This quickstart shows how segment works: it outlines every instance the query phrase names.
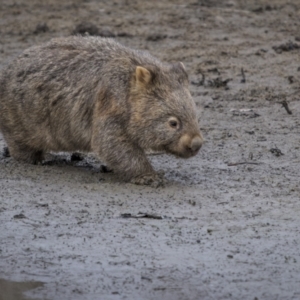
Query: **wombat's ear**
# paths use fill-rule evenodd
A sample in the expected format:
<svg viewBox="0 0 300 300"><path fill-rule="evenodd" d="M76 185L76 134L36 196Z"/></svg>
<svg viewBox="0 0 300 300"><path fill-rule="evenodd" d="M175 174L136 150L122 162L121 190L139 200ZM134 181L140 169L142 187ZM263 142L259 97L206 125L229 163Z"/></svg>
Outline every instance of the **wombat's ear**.
<svg viewBox="0 0 300 300"><path fill-rule="evenodd" d="M183 63L181 62L178 63L178 64L180 68L182 68L183 71L186 72L186 69Z"/></svg>
<svg viewBox="0 0 300 300"><path fill-rule="evenodd" d="M186 69L183 63L181 62L174 62L173 64L172 62L172 66L171 64L173 70L178 72L182 72L186 73Z"/></svg>
<svg viewBox="0 0 300 300"><path fill-rule="evenodd" d="M151 71L141 66L137 66L135 71L135 75L136 83L141 85L146 86L153 80L153 75Z"/></svg>
<svg viewBox="0 0 300 300"><path fill-rule="evenodd" d="M177 63L173 63L171 67L173 71L179 75L179 81L182 82L186 80L187 82L188 80L188 75L186 71L186 69L183 63L181 62L175 62Z"/></svg>

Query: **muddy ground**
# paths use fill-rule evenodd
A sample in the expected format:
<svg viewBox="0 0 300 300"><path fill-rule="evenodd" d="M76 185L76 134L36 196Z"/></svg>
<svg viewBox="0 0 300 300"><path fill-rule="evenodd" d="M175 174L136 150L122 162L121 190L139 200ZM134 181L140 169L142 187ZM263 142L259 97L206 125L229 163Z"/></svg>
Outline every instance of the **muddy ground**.
<svg viewBox="0 0 300 300"><path fill-rule="evenodd" d="M300 299L300 153L300 4L299 0L251 1L234 0L146 1L132 1L0 0L0 67L29 46L47 41L53 37L70 35L78 24L91 21L95 27L85 29L91 33L114 37L123 44L136 48L145 49L165 61L183 61L190 75L191 90L199 109L201 126L206 142L200 154L189 160L182 160L166 155L151 156L154 167L165 170L168 184L163 188L144 187L121 183L111 174L100 174L100 162L90 155L83 162L71 162L68 155L61 154L47 165L32 166L19 163L10 158L0 159L0 290L0 300L25 299L21 291L33 288L25 293L28 299L69 300L78 299L252 299ZM281 105L284 100L287 104L291 114ZM6 144L0 135L0 149ZM130 214L140 218L124 218ZM147 219L147 214L159 217Z"/></svg>

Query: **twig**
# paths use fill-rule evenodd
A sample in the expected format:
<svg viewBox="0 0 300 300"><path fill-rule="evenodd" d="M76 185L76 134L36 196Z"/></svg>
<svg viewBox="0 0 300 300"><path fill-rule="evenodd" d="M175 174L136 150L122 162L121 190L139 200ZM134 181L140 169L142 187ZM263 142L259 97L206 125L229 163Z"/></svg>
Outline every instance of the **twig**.
<svg viewBox="0 0 300 300"><path fill-rule="evenodd" d="M241 83L246 83L246 79L245 74L243 68L241 68L241 77L242 75Z"/></svg>
<svg viewBox="0 0 300 300"><path fill-rule="evenodd" d="M227 166L234 166L248 164L257 165L264 164L260 162L238 162L236 163L228 163Z"/></svg>
<svg viewBox="0 0 300 300"><path fill-rule="evenodd" d="M271 148L270 151L271 153L278 157L284 155L280 149L275 146L275 148Z"/></svg>
<svg viewBox="0 0 300 300"><path fill-rule="evenodd" d="M202 71L198 72L201 74L202 78L200 82L199 81L199 86L204 86L205 82L205 75Z"/></svg>
<svg viewBox="0 0 300 300"><path fill-rule="evenodd" d="M14 215L13 218L16 219L23 219L27 217L23 214L21 212L20 214Z"/></svg>
<svg viewBox="0 0 300 300"><path fill-rule="evenodd" d="M288 114L292 114L292 111L289 109L288 104L286 100L285 100L281 102L282 105L286 110Z"/></svg>
<svg viewBox="0 0 300 300"><path fill-rule="evenodd" d="M191 83L197 86L204 86L205 82L205 77L204 72L203 74L200 70L199 72L201 75L202 76L201 80L193 81L191 81Z"/></svg>
<svg viewBox="0 0 300 300"><path fill-rule="evenodd" d="M131 213L125 213L120 215L123 218L144 218L159 219L163 219L163 217L161 216L155 215L144 213L140 213L136 215L132 215Z"/></svg>

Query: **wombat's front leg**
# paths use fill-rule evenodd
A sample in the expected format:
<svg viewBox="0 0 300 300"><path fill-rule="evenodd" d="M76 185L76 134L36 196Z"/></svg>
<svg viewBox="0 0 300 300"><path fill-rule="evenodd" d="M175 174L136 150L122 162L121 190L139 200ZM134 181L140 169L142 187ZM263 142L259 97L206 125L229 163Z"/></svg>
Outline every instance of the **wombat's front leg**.
<svg viewBox="0 0 300 300"><path fill-rule="evenodd" d="M104 136L100 135L93 137L92 146L93 151L98 154L100 158L106 162L110 168L111 168L125 181L142 185L151 185L156 187L164 184L162 175L156 173L147 158L143 150L139 146L128 141L121 130L118 135L118 130L114 127L111 136L110 134L110 130L106 129L106 135Z"/></svg>
<svg viewBox="0 0 300 300"><path fill-rule="evenodd" d="M155 172L147 158L143 150L137 146L126 143L118 143L118 145L106 144L105 148L107 148L106 152L101 154L101 158L103 158L107 163L124 181L128 181L135 184L142 185L150 185L156 187L163 185L163 176ZM113 151L110 149L114 149Z"/></svg>

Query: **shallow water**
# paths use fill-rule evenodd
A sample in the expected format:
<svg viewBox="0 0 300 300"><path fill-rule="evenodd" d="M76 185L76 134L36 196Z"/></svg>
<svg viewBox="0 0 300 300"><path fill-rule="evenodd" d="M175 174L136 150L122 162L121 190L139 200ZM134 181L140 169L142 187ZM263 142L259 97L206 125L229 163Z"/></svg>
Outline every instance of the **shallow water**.
<svg viewBox="0 0 300 300"><path fill-rule="evenodd" d="M26 297L23 293L30 290L34 289L38 287L43 286L42 282L29 281L25 282L19 282L6 280L4 279L0 279L0 300L31 300L30 298Z"/></svg>

